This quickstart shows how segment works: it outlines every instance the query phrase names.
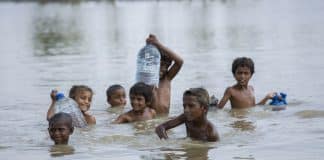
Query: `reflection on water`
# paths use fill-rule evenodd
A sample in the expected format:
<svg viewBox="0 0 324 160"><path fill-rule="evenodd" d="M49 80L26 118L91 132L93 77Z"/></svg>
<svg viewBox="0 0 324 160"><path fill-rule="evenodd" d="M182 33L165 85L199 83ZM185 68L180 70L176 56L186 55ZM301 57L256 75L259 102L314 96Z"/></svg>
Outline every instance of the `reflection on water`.
<svg viewBox="0 0 324 160"><path fill-rule="evenodd" d="M135 122L134 121L133 126L135 130L135 135L139 134L142 135L150 135L155 134L155 127L159 125L162 122L154 120L148 120L150 121L145 121Z"/></svg>
<svg viewBox="0 0 324 160"><path fill-rule="evenodd" d="M247 156L249 157L233 157L233 159L242 160L255 160L255 158L251 155Z"/></svg>
<svg viewBox="0 0 324 160"><path fill-rule="evenodd" d="M242 119L247 118L248 115L252 112L254 108L249 108L247 109L231 109L229 113L231 117Z"/></svg>
<svg viewBox="0 0 324 160"><path fill-rule="evenodd" d="M324 111L320 110L302 110L304 111L300 111L296 113L295 113L298 117L303 118L324 118Z"/></svg>
<svg viewBox="0 0 324 160"><path fill-rule="evenodd" d="M75 151L73 147L74 146L66 145L55 145L51 146L51 147L49 151L51 156L54 157L59 157L61 156L74 154L74 150Z"/></svg>
<svg viewBox="0 0 324 160"><path fill-rule="evenodd" d="M67 8L64 10L51 10L46 8L46 6L40 6L35 13L38 16L35 16L33 24L35 25L34 34L34 45L35 49L34 53L36 56L49 55L72 54L78 54L82 53L82 37L81 33L79 29L79 16L77 10L74 8Z"/></svg>
<svg viewBox="0 0 324 160"><path fill-rule="evenodd" d="M253 124L254 123L249 121L243 120L237 120L239 121L234 121L234 122L230 124L230 126L236 129L239 129L241 131L252 131L257 127Z"/></svg>
<svg viewBox="0 0 324 160"><path fill-rule="evenodd" d="M241 131L254 131L255 127L256 128L255 124L248 119L248 118L250 115L251 117L250 112L253 112L254 108L249 108L251 109L231 109L229 113L231 117L235 118L234 122L231 123L230 126Z"/></svg>
<svg viewBox="0 0 324 160"><path fill-rule="evenodd" d="M164 154L164 158L167 160L182 159L190 160L192 159L203 160L207 160L208 158L208 152L209 148L205 146L206 147L185 147L182 149L174 150L177 152L172 152ZM163 149L162 151L164 151ZM167 151L166 149L165 151Z"/></svg>
<svg viewBox="0 0 324 160"><path fill-rule="evenodd" d="M162 153L155 155L152 156L148 158L151 159L161 159L170 160L179 159L192 160L190 159L199 160L206 160L210 159L208 152L211 149L215 148L215 143L206 143L198 141L193 141L187 138L183 139L177 143L180 143L179 146L170 148L166 147L164 147L157 149ZM149 157L146 156L141 156L147 158Z"/></svg>

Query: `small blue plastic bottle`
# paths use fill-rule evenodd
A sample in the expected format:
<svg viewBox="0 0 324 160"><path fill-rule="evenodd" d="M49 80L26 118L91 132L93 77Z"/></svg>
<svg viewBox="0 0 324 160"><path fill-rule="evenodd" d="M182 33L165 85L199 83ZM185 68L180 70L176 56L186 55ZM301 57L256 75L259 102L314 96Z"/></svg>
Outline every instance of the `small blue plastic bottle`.
<svg viewBox="0 0 324 160"><path fill-rule="evenodd" d="M137 63L136 78L136 82L143 82L149 85L153 85L158 86L159 80L160 62L161 56L159 51L155 46L151 44L148 44L142 48L139 52L137 56Z"/></svg>
<svg viewBox="0 0 324 160"><path fill-rule="evenodd" d="M71 115L73 124L76 128L77 127L83 128L87 126L87 123L78 105L73 99L66 97L65 97L63 93L57 93L55 99L56 97L56 102L54 106L55 113L63 112Z"/></svg>
<svg viewBox="0 0 324 160"><path fill-rule="evenodd" d="M286 109L287 102L286 100L287 94L285 93L279 92L281 93L275 93L275 95L272 99L272 100L269 104L273 106L272 109L272 110L277 111Z"/></svg>

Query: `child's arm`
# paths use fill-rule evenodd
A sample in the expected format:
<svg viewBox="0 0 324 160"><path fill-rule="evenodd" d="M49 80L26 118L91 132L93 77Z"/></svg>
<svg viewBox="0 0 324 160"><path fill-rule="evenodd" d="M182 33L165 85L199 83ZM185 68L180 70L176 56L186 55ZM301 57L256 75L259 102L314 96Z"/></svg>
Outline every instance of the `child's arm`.
<svg viewBox="0 0 324 160"><path fill-rule="evenodd" d="M152 117L155 118L156 117L156 113L155 109L150 109L151 111Z"/></svg>
<svg viewBox="0 0 324 160"><path fill-rule="evenodd" d="M161 140L162 138L167 139L168 137L166 131L167 130L175 127L179 125L184 123L185 122L185 118L184 114L181 114L181 115L177 117L174 119L168 121L161 124L157 127L156 127L155 131L156 133L159 137Z"/></svg>
<svg viewBox="0 0 324 160"><path fill-rule="evenodd" d="M53 116L54 116L55 113L54 106L56 102L56 98L55 97L57 93L57 90L52 90L50 94L51 100L52 101L48 110L47 115L47 120L48 120Z"/></svg>
<svg viewBox="0 0 324 160"><path fill-rule="evenodd" d="M259 103L256 104L259 105L265 105L267 101L267 100L271 99L275 96L275 92L270 92L272 93L268 93Z"/></svg>
<svg viewBox="0 0 324 160"><path fill-rule="evenodd" d="M161 43L158 40L155 35L151 34L150 34L146 41L148 43L150 43L156 46L161 52L161 54L163 54L170 58L174 63L171 67L167 72L166 76L167 76L169 80L172 80L174 78L181 68L183 64L183 59L179 56L173 51L166 47Z"/></svg>
<svg viewBox="0 0 324 160"><path fill-rule="evenodd" d="M96 124L96 120L94 116L89 113L91 112L87 111L85 112L83 112L84 117L87 123L87 124L91 125Z"/></svg>
<svg viewBox="0 0 324 160"><path fill-rule="evenodd" d="M217 106L219 109L222 109L225 105L231 96L230 87L228 87L225 91L223 96L221 100Z"/></svg>
<svg viewBox="0 0 324 160"><path fill-rule="evenodd" d="M114 122L111 123L116 124L125 123L129 122L127 117L126 114L124 114L120 115Z"/></svg>

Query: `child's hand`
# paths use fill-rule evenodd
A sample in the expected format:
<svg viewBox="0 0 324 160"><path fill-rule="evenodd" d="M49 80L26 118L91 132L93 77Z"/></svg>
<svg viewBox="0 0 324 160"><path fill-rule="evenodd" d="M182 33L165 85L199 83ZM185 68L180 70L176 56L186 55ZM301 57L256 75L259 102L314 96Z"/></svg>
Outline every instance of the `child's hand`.
<svg viewBox="0 0 324 160"><path fill-rule="evenodd" d="M53 89L50 94L50 96L52 100L52 102L55 102L56 100L56 95L58 91L55 89Z"/></svg>
<svg viewBox="0 0 324 160"><path fill-rule="evenodd" d="M160 139L164 139L162 138L166 139L169 137L167 135L164 127L160 125L161 126L156 127L155 131L157 135L158 135Z"/></svg>
<svg viewBox="0 0 324 160"><path fill-rule="evenodd" d="M271 92L267 94L266 97L268 99L272 99L276 94L276 92Z"/></svg>
<svg viewBox="0 0 324 160"><path fill-rule="evenodd" d="M146 40L147 43L152 44L157 46L158 44L159 46L159 42L155 35L151 34L150 34L148 38Z"/></svg>
<svg viewBox="0 0 324 160"><path fill-rule="evenodd" d="M96 124L96 120L94 116L88 111L84 111L86 112L83 112L84 117L88 124L91 125Z"/></svg>
<svg viewBox="0 0 324 160"><path fill-rule="evenodd" d="M84 116L88 116L91 117L92 116L90 111L83 111L85 112L82 111Z"/></svg>

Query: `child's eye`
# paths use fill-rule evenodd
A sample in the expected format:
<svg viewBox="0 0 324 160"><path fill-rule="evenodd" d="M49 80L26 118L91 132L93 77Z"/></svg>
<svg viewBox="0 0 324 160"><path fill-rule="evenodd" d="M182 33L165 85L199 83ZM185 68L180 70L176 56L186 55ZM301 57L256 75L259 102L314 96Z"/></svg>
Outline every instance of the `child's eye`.
<svg viewBox="0 0 324 160"><path fill-rule="evenodd" d="M58 128L59 133L60 132L63 132L67 129L63 128Z"/></svg>
<svg viewBox="0 0 324 160"><path fill-rule="evenodd" d="M67 129L65 128L50 128L50 132L57 132L55 131L63 132Z"/></svg>

